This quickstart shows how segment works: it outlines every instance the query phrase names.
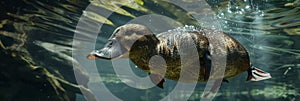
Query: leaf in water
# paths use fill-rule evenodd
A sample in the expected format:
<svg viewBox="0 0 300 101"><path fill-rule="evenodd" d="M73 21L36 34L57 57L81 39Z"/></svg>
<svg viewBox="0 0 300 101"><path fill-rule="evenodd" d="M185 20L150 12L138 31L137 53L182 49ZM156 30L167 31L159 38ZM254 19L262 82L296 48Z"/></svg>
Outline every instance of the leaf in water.
<svg viewBox="0 0 300 101"><path fill-rule="evenodd" d="M116 3L116 1L100 0L100 3L99 0L93 0L95 1L91 1L91 3L92 5L107 9L109 10L117 13L120 14L134 18L135 18L135 16L125 10L121 8L116 4L123 4L120 6L127 5L132 5L133 3L126 1L128 2Z"/></svg>
<svg viewBox="0 0 300 101"><path fill-rule="evenodd" d="M292 6L296 7L300 5L300 0L296 0L292 3L287 3L283 6L289 7Z"/></svg>
<svg viewBox="0 0 300 101"><path fill-rule="evenodd" d="M300 35L300 28L292 28L290 29L284 29L284 33L285 32L289 35Z"/></svg>
<svg viewBox="0 0 300 101"><path fill-rule="evenodd" d="M112 22L106 18L100 15L95 13L96 12L85 11L84 10L83 15L95 21L106 24L114 26L112 25L114 25L113 22Z"/></svg>
<svg viewBox="0 0 300 101"><path fill-rule="evenodd" d="M8 20L2 20L0 24L0 29L4 27L2 26L8 22Z"/></svg>
<svg viewBox="0 0 300 101"><path fill-rule="evenodd" d="M136 3L142 6L144 5L144 2L141 0L135 0Z"/></svg>

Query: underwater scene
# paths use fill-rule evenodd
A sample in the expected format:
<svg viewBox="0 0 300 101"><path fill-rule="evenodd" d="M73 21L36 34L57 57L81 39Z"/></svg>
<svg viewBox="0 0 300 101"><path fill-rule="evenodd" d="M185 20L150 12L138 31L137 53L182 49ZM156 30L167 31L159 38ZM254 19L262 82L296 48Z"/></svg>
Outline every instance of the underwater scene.
<svg viewBox="0 0 300 101"><path fill-rule="evenodd" d="M300 51L300 0L2 0L0 14L0 101L160 101L242 101L300 101Z"/></svg>

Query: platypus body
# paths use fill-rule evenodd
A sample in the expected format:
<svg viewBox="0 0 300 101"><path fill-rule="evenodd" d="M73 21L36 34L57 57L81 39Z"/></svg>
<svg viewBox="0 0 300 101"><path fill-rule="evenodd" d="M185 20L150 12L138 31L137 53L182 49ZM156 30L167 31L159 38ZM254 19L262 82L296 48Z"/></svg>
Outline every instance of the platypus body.
<svg viewBox="0 0 300 101"><path fill-rule="evenodd" d="M149 73L151 79L158 87L163 88L164 77L173 80L178 80L184 82L191 82L191 79L180 79L180 74L182 70L186 70L183 68L189 68L185 71L188 76L193 77L198 77L196 81L200 82L204 82L208 81L211 71L218 72L218 69L212 69L218 67L213 67L212 55L225 54L226 58L226 62L224 67L225 71L221 77L225 82L227 78L233 77L241 73L246 71L248 72L248 76L247 80L253 81L257 81L271 78L270 74L263 71L251 65L248 53L244 47L237 41L228 35L223 32L208 29L200 28L196 28L192 26L187 26L178 28L161 33L156 35L151 32L147 27L139 24L127 24L117 28L109 39L108 43L102 49L91 52L88 56L89 59L97 59L97 58L110 60L114 59L123 58L130 58L132 62L144 71ZM184 47L182 46L188 46L193 44L196 48L197 53L192 55L187 56L190 59L184 60L187 64L192 64L182 68L182 61L180 55L184 54L186 51L180 52L180 50L190 50L188 49L179 49ZM150 62L151 58L156 55L161 57L165 60L165 65L159 61L157 62ZM219 50L215 47L219 44L212 42L215 40L220 42L220 38L224 48L223 50ZM196 62L200 70L195 70L196 72L190 69L190 67L194 67ZM221 37L214 36L218 34L223 36ZM155 68L149 68L150 65ZM218 33L216 34L210 34L212 33Z"/></svg>

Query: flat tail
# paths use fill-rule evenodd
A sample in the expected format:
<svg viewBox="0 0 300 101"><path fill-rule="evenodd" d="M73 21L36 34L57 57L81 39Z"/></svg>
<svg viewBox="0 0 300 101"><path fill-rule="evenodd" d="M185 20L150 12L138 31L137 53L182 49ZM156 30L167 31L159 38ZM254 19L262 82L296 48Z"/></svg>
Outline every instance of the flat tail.
<svg viewBox="0 0 300 101"><path fill-rule="evenodd" d="M258 81L268 79L272 78L271 77L270 73L268 73L264 71L253 66L249 68L248 71L248 76L247 81Z"/></svg>

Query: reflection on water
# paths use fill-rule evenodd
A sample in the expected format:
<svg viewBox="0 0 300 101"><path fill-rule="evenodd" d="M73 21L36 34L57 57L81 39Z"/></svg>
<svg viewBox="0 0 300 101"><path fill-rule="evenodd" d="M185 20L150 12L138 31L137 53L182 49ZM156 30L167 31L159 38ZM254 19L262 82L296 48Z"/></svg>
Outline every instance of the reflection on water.
<svg viewBox="0 0 300 101"><path fill-rule="evenodd" d="M26 50L34 62L38 65L46 66L54 75L62 75L63 78L71 82L75 82L72 72L67 69L72 67L72 62L71 51L83 49L86 50L94 50L90 47L84 46L80 46L72 48L72 42L75 29L78 21L81 15L89 20L84 21L85 27L78 27L80 30L85 42L92 43L90 39L94 30L89 27L99 24L103 24L98 38L96 47L99 48L103 45L112 32L117 26L122 25L137 17L148 14L158 14L166 16L176 21L175 24L180 25L192 25L206 27L211 27L209 23L204 21L198 22L195 20L204 19L205 15L215 15L219 22L223 30L243 44L250 54L251 58L253 64L271 73L273 78L271 79L259 82L245 82L246 73L233 78L229 79L229 83L223 83L219 91L214 100L280 100L294 101L299 98L299 87L300 48L298 39L300 38L300 11L299 0L288 0L284 2L279 0L264 0L260 1L248 0L232 0L228 1L212 0L208 1L213 10L197 9L192 12L188 12L173 4L167 2L146 0L133 0L126 2L119 0L110 1L106 0L76 1L78 0L54 1L39 1L23 0L16 4L15 9L12 8L7 11L1 11L1 15L5 15L1 18L0 29L1 45L9 48L14 51L22 51ZM158 100L168 95L176 85L175 81L169 80L164 84L166 88L162 90L156 87L144 90L138 89L134 89L121 82L115 74L110 61L101 60L97 60L98 71L88 71L90 76L89 87L96 87L98 82L103 82L109 90L122 100ZM205 83L199 83L189 100L199 100L204 89ZM146 76L146 74L132 65L132 68L137 75ZM90 2L93 6L91 10L84 10ZM129 77L125 75L120 76L126 79L126 82L132 82ZM186 93L183 90L177 97L184 97ZM96 90L90 89L97 95L102 95ZM94 75L100 73L101 79ZM84 58L88 53L80 54ZM187 0L183 2L192 3L191 0ZM88 64L79 64L83 66L88 66ZM117 9L120 5L124 5L121 8ZM9 3L5 1L8 7Z"/></svg>

